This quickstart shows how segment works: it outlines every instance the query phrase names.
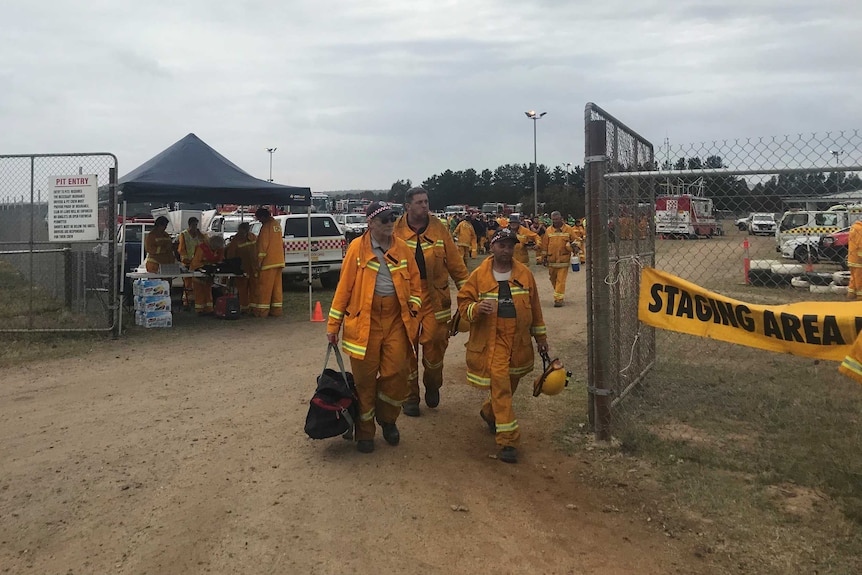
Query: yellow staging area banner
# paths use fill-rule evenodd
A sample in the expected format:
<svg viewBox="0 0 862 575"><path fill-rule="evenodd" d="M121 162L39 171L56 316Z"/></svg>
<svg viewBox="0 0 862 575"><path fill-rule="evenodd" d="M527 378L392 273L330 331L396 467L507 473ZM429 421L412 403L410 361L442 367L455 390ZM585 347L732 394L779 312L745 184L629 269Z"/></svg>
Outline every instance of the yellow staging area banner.
<svg viewBox="0 0 862 575"><path fill-rule="evenodd" d="M849 353L853 343L862 328L862 302L803 302L792 304L769 306L745 303L709 291L675 276L650 268L643 268L641 276L638 318L644 323L658 328L726 341L756 348L827 360L842 361Z"/></svg>

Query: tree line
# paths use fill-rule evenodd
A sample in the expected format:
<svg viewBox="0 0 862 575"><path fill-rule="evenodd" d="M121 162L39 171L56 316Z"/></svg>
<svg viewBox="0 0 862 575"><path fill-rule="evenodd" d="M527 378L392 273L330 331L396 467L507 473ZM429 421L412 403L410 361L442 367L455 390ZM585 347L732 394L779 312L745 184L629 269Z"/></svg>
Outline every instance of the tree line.
<svg viewBox="0 0 862 575"><path fill-rule="evenodd" d="M825 174L819 171L800 174L778 175L752 185L742 176L677 176L670 181L640 179L637 188L638 201L647 201L683 184L688 188L702 178L703 194L712 199L716 209L744 213L752 211L779 212L785 209L783 198L801 197L814 198L842 192L862 189L862 181L856 173L836 172ZM511 204L522 203L524 213L537 213L533 204L533 163L525 164L504 164L494 169L453 171L449 169L426 178L421 184L429 193L433 210L442 210L446 205L463 204L480 207L485 202L497 202ZM536 171L539 207L541 212L557 211L577 217L585 216L585 173L582 166L562 166L550 167L540 163ZM699 157L682 157L662 165L664 169L687 170L730 168L719 155L711 155L703 159ZM392 184L389 191L363 194L370 199L402 203L405 192L414 184L408 179L400 179ZM651 166L616 167L621 171L659 169L658 164Z"/></svg>

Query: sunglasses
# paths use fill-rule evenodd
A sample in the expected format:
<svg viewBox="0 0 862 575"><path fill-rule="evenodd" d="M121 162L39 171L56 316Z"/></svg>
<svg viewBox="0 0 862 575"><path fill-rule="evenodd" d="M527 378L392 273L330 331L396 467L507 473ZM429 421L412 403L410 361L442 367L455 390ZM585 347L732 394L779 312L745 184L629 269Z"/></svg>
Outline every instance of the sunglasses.
<svg viewBox="0 0 862 575"><path fill-rule="evenodd" d="M398 216L393 213L394 214L385 215L377 218L380 222L384 224L393 223L398 219Z"/></svg>

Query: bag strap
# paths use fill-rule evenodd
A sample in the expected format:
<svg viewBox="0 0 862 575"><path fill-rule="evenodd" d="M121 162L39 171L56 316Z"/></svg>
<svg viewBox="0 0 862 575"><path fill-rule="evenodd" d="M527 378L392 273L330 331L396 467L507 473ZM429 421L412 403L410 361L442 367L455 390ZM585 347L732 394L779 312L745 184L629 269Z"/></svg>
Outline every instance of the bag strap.
<svg viewBox="0 0 862 575"><path fill-rule="evenodd" d="M334 351L336 360L345 384L348 382L347 374L344 365L342 357L339 350L337 346L331 343L328 343L327 349L324 362L323 370L325 370L328 364L330 353Z"/></svg>

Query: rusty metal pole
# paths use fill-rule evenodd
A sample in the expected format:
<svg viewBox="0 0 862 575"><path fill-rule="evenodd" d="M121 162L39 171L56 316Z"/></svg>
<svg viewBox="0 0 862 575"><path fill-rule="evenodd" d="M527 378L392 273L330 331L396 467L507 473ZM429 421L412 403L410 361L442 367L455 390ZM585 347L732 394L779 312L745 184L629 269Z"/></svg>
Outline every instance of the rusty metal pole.
<svg viewBox="0 0 862 575"><path fill-rule="evenodd" d="M588 120L586 128L586 152L585 165L587 172L588 236L591 245L588 251L589 311L589 355L590 359L588 386L592 410L591 417L597 440L609 440L611 436L610 385L609 375L611 343L609 290L604 281L609 273L608 214L607 187L604 177L608 161L606 145L607 122L603 120Z"/></svg>

